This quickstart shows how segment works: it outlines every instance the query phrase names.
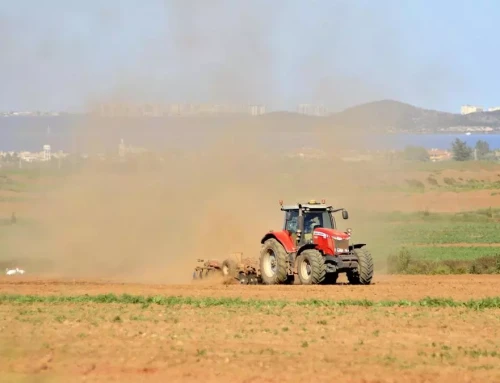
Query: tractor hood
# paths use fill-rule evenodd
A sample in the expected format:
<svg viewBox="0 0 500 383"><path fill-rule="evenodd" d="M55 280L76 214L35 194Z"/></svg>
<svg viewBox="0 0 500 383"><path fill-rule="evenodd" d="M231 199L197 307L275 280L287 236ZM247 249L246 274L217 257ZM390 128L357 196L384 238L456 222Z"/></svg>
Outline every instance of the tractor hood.
<svg viewBox="0 0 500 383"><path fill-rule="evenodd" d="M313 235L318 235L324 237L330 237L334 239L335 240L349 240L351 235L347 233L340 230L324 228L318 228L313 231Z"/></svg>

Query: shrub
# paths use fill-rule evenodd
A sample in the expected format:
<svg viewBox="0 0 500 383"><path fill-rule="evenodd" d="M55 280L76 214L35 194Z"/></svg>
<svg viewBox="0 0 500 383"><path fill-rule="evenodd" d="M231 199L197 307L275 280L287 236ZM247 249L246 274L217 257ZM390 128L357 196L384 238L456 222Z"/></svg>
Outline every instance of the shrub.
<svg viewBox="0 0 500 383"><path fill-rule="evenodd" d="M430 175L427 179L427 182L432 185L435 186L439 186L438 181L434 178L431 176Z"/></svg>
<svg viewBox="0 0 500 383"><path fill-rule="evenodd" d="M407 183L409 187L419 189L425 189L425 186L421 181L413 179L409 179L411 180L406 180Z"/></svg>
<svg viewBox="0 0 500 383"><path fill-rule="evenodd" d="M387 262L387 269L390 274L413 274L417 275L450 274L500 274L500 254L468 260L443 260L437 261L422 259L415 259L407 248L402 248L398 254L388 256Z"/></svg>
<svg viewBox="0 0 500 383"><path fill-rule="evenodd" d="M407 272L411 262L411 256L409 252L405 247L398 252L400 253L393 255L389 255L387 262L388 268L388 272L392 274L404 274Z"/></svg>
<svg viewBox="0 0 500 383"><path fill-rule="evenodd" d="M443 182L446 184L451 186L456 184L456 180L453 178L448 177L444 177Z"/></svg>

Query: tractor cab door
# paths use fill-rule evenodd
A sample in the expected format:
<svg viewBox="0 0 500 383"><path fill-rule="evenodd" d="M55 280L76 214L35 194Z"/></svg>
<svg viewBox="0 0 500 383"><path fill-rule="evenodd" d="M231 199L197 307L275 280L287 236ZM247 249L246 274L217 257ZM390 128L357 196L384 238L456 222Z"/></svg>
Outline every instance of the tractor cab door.
<svg viewBox="0 0 500 383"><path fill-rule="evenodd" d="M286 211L284 228L289 234L294 244L296 244L297 237L298 223L298 219L299 213L298 209L296 210L290 210Z"/></svg>

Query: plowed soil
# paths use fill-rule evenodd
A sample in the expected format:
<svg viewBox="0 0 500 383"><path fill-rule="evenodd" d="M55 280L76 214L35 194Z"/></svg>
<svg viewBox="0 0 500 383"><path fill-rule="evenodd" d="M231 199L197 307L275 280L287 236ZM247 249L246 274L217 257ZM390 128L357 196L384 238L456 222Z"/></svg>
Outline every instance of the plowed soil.
<svg viewBox="0 0 500 383"><path fill-rule="evenodd" d="M500 309L475 310L462 308L342 307L304 307L291 305L283 307L230 306L206 307L97 303L2 303L0 307L0 374L3 382L134 381L173 382L332 382L500 382ZM109 281L47 280L24 277L1 277L0 294L77 295L104 293L204 297L233 297L295 301L310 298L326 299L415 300L429 296L466 300L499 295L500 280L498 276L379 276L371 286L255 286L225 285L219 280L180 286L164 285L128 284Z"/></svg>
<svg viewBox="0 0 500 383"><path fill-rule="evenodd" d="M101 280L55 279L40 279L21 276L0 276L0 293L17 294L52 294L73 295L88 294L92 295L110 293L121 294L185 296L198 297L239 297L243 298L301 300L310 298L325 299L354 299L389 300L409 299L416 300L428 297L448 297L457 300L465 300L500 295L500 277L495 275L485 275L407 276L381 275L374 277L373 284L369 286L356 286L348 285L345 276L341 275L336 286L305 286L301 285L285 286L260 286L225 285L222 280L215 279L184 285L173 285L122 283Z"/></svg>

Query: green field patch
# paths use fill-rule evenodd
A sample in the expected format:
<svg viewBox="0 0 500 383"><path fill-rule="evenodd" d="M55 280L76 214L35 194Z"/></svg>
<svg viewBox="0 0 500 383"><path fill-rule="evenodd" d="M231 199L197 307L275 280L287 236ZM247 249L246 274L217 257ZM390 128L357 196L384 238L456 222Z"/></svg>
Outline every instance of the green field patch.
<svg viewBox="0 0 500 383"><path fill-rule="evenodd" d="M446 274L500 274L500 248L484 248L448 248L449 253L440 253L441 248L403 248L387 257L387 271L391 274L421 274L425 275Z"/></svg>
<svg viewBox="0 0 500 383"><path fill-rule="evenodd" d="M493 247L482 246L480 247L470 244L467 246L455 247L449 246L444 247L436 246L408 247L408 249L414 258L429 260L448 260L452 259L461 260L472 260L477 258L495 256L500 254L500 245Z"/></svg>
<svg viewBox="0 0 500 383"><path fill-rule="evenodd" d="M468 301L457 301L450 298L434 298L428 297L418 300L387 300L377 301L364 299L354 300L309 299L296 301L280 300L245 299L224 297L219 298L205 297L161 296L147 296L123 294L119 295L111 294L71 296L57 295L36 295L0 294L0 304L33 304L37 303L52 304L66 304L70 303L79 304L93 303L100 304L138 304L144 307L150 305L173 306L191 306L200 308L209 307L248 307L259 308L297 306L306 307L347 307L351 306L368 307L447 307L477 309L500 308L500 296L478 299L472 299Z"/></svg>
<svg viewBox="0 0 500 383"><path fill-rule="evenodd" d="M500 222L450 222L442 221L440 222L414 222L403 225L399 225L394 228L394 234L400 243L411 244L436 244L459 243L500 243Z"/></svg>
<svg viewBox="0 0 500 383"><path fill-rule="evenodd" d="M403 224L414 223L440 222L444 223L467 222L495 222L500 221L500 208L496 208L490 207L490 208L459 212L457 213L445 213L425 211L407 212L394 211L383 213L369 214L367 218L374 221L380 221L386 223L399 223Z"/></svg>
<svg viewBox="0 0 500 383"><path fill-rule="evenodd" d="M500 163L491 161L478 160L480 161L448 161L426 162L409 162L405 164L405 168L409 170L415 170L424 172L428 172L438 174L445 170L471 171L484 170L494 171L498 170L500 174Z"/></svg>

